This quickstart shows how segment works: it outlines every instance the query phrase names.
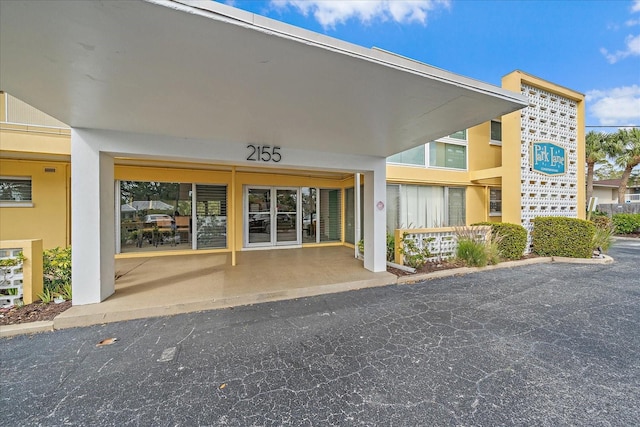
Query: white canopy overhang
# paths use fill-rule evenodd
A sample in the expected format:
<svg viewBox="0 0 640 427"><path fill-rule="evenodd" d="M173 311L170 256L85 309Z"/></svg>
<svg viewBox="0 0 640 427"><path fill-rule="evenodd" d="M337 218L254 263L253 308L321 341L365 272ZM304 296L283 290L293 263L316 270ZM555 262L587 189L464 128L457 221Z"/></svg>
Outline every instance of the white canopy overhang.
<svg viewBox="0 0 640 427"><path fill-rule="evenodd" d="M171 136L231 143L262 143L298 149L385 157L526 106L526 99L519 94L375 49L367 49L210 1L33 1L0 1L0 88L75 128L98 129Z"/></svg>

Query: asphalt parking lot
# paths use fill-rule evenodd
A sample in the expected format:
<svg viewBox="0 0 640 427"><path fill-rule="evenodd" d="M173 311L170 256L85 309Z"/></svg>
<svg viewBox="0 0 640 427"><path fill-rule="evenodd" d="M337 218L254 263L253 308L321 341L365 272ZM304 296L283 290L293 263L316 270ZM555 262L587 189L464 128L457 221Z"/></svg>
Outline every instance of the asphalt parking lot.
<svg viewBox="0 0 640 427"><path fill-rule="evenodd" d="M77 328L0 340L0 425L132 425L155 426L208 425L457 425L625 426L640 425L640 241L619 240L610 252L617 262L607 265L539 264L439 279L412 285L399 285L230 309ZM119 339L111 345L95 346L100 340L112 337Z"/></svg>

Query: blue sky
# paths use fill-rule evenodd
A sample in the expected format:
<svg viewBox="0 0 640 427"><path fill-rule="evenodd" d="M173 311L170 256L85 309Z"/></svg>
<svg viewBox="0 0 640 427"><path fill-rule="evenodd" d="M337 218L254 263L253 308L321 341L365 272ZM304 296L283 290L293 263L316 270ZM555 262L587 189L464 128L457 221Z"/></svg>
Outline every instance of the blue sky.
<svg viewBox="0 0 640 427"><path fill-rule="evenodd" d="M518 69L582 93L586 95L587 126L613 126L640 125L640 0L575 0L517 1L445 0L279 0L259 1L225 0L227 4L281 21L366 47L378 47L459 74L500 86L502 75ZM614 131L614 127L593 130Z"/></svg>

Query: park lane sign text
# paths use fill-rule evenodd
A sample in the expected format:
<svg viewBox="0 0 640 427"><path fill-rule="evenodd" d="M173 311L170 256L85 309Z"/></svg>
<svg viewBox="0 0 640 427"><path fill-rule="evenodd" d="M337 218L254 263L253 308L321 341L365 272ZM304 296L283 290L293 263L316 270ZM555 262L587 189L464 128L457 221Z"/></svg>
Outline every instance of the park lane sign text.
<svg viewBox="0 0 640 427"><path fill-rule="evenodd" d="M565 149L558 145L548 142L533 142L531 146L530 160L532 169L537 172L548 175L561 175L566 173L566 153Z"/></svg>

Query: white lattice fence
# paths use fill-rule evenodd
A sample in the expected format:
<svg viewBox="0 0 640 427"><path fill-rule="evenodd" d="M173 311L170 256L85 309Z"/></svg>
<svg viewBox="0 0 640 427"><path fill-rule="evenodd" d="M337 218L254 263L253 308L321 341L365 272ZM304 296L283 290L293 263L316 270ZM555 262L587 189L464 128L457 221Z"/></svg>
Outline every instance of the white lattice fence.
<svg viewBox="0 0 640 427"><path fill-rule="evenodd" d="M12 249L6 249L0 250L0 260L19 260L15 266L0 266L0 306L4 307L14 305L22 300L23 296L23 262L20 260L21 248L16 248Z"/></svg>
<svg viewBox="0 0 640 427"><path fill-rule="evenodd" d="M435 261L447 259L455 257L457 249L457 235L463 228L458 229L454 227L445 227L441 228L400 229L395 229L395 245L396 263L403 264L402 248L404 239L411 239L415 244L418 250L422 250L426 247L432 256L426 259L429 261ZM472 235L479 241L484 242L491 230L491 227L486 226L464 227L468 235Z"/></svg>

